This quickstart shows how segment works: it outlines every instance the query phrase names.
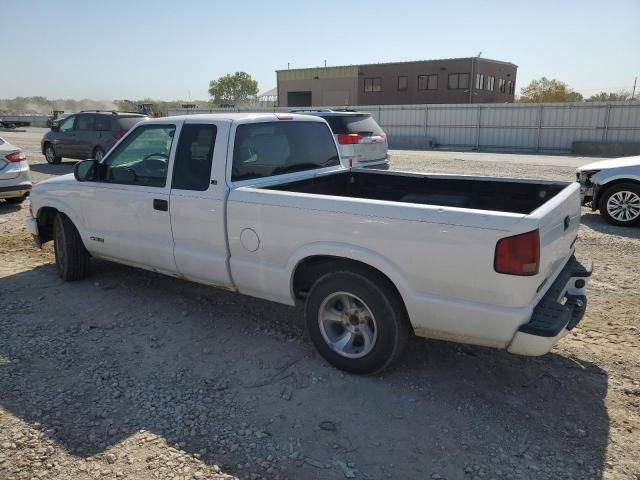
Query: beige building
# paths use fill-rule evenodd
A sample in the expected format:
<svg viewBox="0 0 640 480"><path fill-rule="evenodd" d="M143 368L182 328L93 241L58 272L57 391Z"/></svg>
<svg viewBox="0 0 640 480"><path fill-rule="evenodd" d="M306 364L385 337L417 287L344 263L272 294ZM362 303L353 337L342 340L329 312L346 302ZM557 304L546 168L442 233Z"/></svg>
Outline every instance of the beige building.
<svg viewBox="0 0 640 480"><path fill-rule="evenodd" d="M423 104L514 102L514 97L517 66L511 63L476 57L466 58L342 66L279 70L277 76L278 104L283 107Z"/></svg>

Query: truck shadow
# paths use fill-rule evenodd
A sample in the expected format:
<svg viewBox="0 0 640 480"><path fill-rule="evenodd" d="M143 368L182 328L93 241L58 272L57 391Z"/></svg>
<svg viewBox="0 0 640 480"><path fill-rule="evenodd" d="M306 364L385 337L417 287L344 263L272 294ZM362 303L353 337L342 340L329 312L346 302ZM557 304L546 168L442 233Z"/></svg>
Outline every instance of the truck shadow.
<svg viewBox="0 0 640 480"><path fill-rule="evenodd" d="M333 461L352 462L364 478L429 478L436 473L445 478L486 477L499 472L507 478L601 478L610 424L604 402L608 385L607 374L594 364L554 354L539 358L516 357L501 351L428 340L414 340L399 365L382 376L350 376L328 367L304 338L301 310L287 307L97 260L89 280L65 284L58 279L52 265L0 278L0 407L42 430L68 452L79 457L95 456L146 429L189 453L201 455L202 461L243 477L249 472L236 466L249 462L255 471L271 479L268 468L285 465L290 478L342 478L342 473ZM270 457L267 468L257 465Z"/></svg>

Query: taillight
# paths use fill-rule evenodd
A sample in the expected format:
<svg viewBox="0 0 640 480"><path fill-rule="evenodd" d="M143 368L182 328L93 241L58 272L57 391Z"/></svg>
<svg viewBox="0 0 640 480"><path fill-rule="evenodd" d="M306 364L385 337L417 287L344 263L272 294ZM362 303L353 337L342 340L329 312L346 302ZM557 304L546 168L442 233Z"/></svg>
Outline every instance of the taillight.
<svg viewBox="0 0 640 480"><path fill-rule="evenodd" d="M126 133L126 130L120 130L112 132L113 137L117 139L121 139Z"/></svg>
<svg viewBox="0 0 640 480"><path fill-rule="evenodd" d="M540 256L540 242L538 229L530 232L500 239L496 245L494 263L494 270L499 273L524 276L530 276L538 274L539 270Z"/></svg>
<svg viewBox="0 0 640 480"><path fill-rule="evenodd" d="M26 161L27 159L26 155L21 151L15 151L5 156L5 159L10 162L17 162Z"/></svg>
<svg viewBox="0 0 640 480"><path fill-rule="evenodd" d="M385 132L381 132L379 135L385 143L386 141L387 143L387 134Z"/></svg>
<svg viewBox="0 0 640 480"><path fill-rule="evenodd" d="M351 134L338 134L338 143L342 145L349 144L358 144L363 137L359 134L349 133Z"/></svg>

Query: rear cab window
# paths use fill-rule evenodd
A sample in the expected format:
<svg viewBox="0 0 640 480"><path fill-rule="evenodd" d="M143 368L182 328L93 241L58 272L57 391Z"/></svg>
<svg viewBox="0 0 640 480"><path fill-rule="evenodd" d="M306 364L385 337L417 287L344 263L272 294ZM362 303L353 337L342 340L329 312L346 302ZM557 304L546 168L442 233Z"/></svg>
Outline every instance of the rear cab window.
<svg viewBox="0 0 640 480"><path fill-rule="evenodd" d="M209 188L213 155L217 131L216 125L210 124L186 124L182 127L174 161L172 185L172 189L200 191L205 191Z"/></svg>
<svg viewBox="0 0 640 480"><path fill-rule="evenodd" d="M277 121L245 124L238 125L235 136L232 171L232 181L239 181L266 177L288 173L313 169L323 168L340 164L339 157L332 134L325 124L320 122Z"/></svg>
<svg viewBox="0 0 640 480"><path fill-rule="evenodd" d="M332 130L335 135L344 134L359 134L363 136L375 136L380 135L383 131L381 128L371 116L367 114L356 114L354 115L326 116L321 117L328 122Z"/></svg>

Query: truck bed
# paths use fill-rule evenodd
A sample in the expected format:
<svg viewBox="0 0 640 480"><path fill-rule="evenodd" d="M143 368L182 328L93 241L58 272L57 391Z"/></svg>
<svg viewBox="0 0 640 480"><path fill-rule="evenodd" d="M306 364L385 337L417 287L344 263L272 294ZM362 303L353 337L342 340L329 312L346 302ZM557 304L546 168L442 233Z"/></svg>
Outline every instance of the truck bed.
<svg viewBox="0 0 640 480"><path fill-rule="evenodd" d="M535 181L489 178L458 177L371 171L347 171L266 187L267 189L294 192L411 203L524 214L529 214L548 201L569 185L565 182Z"/></svg>

